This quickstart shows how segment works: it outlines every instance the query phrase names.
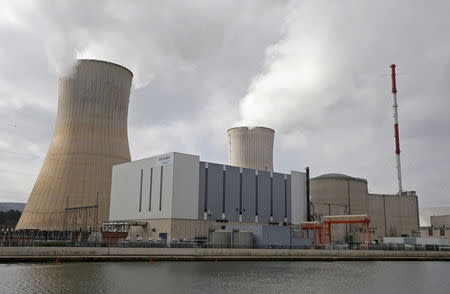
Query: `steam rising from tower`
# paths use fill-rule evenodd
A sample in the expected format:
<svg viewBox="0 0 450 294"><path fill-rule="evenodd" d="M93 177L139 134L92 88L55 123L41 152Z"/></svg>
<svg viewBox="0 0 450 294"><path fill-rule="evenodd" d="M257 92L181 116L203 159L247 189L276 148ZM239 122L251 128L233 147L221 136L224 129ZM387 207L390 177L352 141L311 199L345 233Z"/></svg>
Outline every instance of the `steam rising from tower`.
<svg viewBox="0 0 450 294"><path fill-rule="evenodd" d="M227 130L229 146L229 164L235 166L260 170L273 171L273 151L274 135L275 131L273 129L262 127L237 127Z"/></svg>
<svg viewBox="0 0 450 294"><path fill-rule="evenodd" d="M121 163L130 161L130 155L127 132L127 121L129 97L133 74L127 69L119 65L103 61L93 60L78 60L74 66L70 76L60 77L58 83L58 109L55 129L49 149L23 213L15 229L66 230L75 230L99 225L109 217L109 209L112 166Z"/></svg>

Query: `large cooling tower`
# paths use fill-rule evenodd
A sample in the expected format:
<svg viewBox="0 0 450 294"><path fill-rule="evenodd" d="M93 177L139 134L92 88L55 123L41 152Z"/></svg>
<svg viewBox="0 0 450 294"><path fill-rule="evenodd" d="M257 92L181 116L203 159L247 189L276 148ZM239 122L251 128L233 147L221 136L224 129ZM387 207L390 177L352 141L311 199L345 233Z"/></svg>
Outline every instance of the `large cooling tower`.
<svg viewBox="0 0 450 294"><path fill-rule="evenodd" d="M119 65L103 61L93 60L78 60L68 76L58 78L58 109L56 123L50 147L32 191L16 229L65 230L88 229L108 220L109 212L112 166L121 163L130 161L130 155L127 132L127 118L130 89L133 75L128 69Z"/></svg>
<svg viewBox="0 0 450 294"><path fill-rule="evenodd" d="M237 127L227 130L229 147L229 164L235 166L260 170L273 171L273 156L274 130L269 128L261 127Z"/></svg>

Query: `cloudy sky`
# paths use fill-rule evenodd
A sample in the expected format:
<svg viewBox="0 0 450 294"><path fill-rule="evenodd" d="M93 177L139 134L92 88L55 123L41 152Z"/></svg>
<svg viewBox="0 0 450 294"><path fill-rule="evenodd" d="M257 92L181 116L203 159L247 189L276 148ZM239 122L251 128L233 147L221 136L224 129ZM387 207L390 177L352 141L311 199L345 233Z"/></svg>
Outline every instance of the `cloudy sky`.
<svg viewBox="0 0 450 294"><path fill-rule="evenodd" d="M421 207L450 205L450 22L448 1L206 1L40 1L0 0L0 201L26 201L36 178L50 142L57 108L57 77L75 58L94 58L120 63L135 72L129 114L129 137L133 160L171 151L199 154L204 161L227 163L226 128L240 124L269 126L276 130L275 171L286 172L310 166L313 176L330 172L368 178L370 191L376 193L394 193L396 186L392 108L388 65L397 63L404 189L418 191Z"/></svg>

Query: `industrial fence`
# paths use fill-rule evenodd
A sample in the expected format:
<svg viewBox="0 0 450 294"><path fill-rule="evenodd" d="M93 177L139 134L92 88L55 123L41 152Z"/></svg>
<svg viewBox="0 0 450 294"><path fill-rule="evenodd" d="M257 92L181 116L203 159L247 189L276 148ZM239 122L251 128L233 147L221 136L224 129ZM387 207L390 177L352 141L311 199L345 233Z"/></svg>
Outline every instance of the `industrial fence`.
<svg viewBox="0 0 450 294"><path fill-rule="evenodd" d="M253 245L249 246L241 245L229 245L203 244L198 244L191 242L174 242L170 243L162 242L135 242L125 241L116 243L96 242L85 242L61 240L2 240L0 243L0 247L117 247L140 248L219 248L242 249L305 249L328 250L366 250L411 251L450 251L450 246L446 245L419 245L397 244L372 244L348 246L344 245L306 246L276 245L278 244Z"/></svg>
<svg viewBox="0 0 450 294"><path fill-rule="evenodd" d="M23 230L17 231L11 229L0 229L0 247L62 247L113 247L158 248L221 248L264 249L307 249L328 250L378 250L401 251L450 251L450 245L416 244L393 243L363 244L359 243L347 244L326 244L321 246L301 245L277 244L277 242L268 243L254 242L240 244L233 241L226 244L215 243L206 236L200 236L192 240L173 240L169 242L163 239L159 239L151 241L137 240L128 240L117 235L115 239L102 238L101 232L86 232L56 231ZM122 237L127 235L125 232Z"/></svg>

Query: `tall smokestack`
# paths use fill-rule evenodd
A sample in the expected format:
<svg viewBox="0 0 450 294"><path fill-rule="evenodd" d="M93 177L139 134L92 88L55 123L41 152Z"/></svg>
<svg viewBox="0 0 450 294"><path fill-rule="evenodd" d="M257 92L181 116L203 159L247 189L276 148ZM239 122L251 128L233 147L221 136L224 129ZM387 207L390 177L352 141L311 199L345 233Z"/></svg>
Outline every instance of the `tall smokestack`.
<svg viewBox="0 0 450 294"><path fill-rule="evenodd" d="M395 143L396 165L397 169L398 187L398 194L401 195L403 191L402 186L401 162L400 155L400 146L399 133L398 110L397 96L396 77L396 73L395 69L397 65L393 64L390 66L391 70L392 93L393 95L393 107L394 129Z"/></svg>
<svg viewBox="0 0 450 294"><path fill-rule="evenodd" d="M272 129L264 127L252 127L254 128L243 126L245 127L237 127L227 130L229 146L229 163L230 165L253 169L269 171L273 171L273 151L274 135L275 131Z"/></svg>
<svg viewBox="0 0 450 294"><path fill-rule="evenodd" d="M37 179L16 229L65 230L77 230L99 225L109 217L109 212L112 166L118 164L130 161L130 155L127 132L127 121L129 97L133 74L127 69L119 65L103 61L93 60L78 60L74 66L72 75L58 78L58 107L56 123L51 143Z"/></svg>

